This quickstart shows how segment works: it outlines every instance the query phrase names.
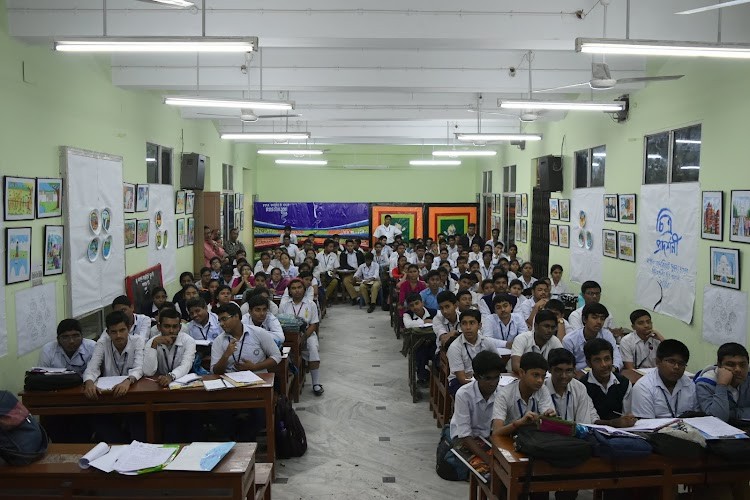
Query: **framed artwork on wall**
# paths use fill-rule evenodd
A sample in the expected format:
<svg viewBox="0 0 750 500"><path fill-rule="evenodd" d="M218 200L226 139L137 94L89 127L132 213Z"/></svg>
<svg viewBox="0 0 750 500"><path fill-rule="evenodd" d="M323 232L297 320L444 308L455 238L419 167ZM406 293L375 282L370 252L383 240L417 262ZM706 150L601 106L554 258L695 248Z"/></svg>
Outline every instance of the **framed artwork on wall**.
<svg viewBox="0 0 750 500"><path fill-rule="evenodd" d="M186 191L182 190L178 190L176 193L175 210L175 214L185 214Z"/></svg>
<svg viewBox="0 0 750 500"><path fill-rule="evenodd" d="M521 219L521 237L520 241L523 243L527 243L527 237L528 223L526 219Z"/></svg>
<svg viewBox="0 0 750 500"><path fill-rule="evenodd" d="M405 242L412 238L420 238L424 237L424 209L422 205L378 205L374 204L370 206L371 216L371 227L376 228L383 223L386 215L391 215L391 224L399 228L402 232L402 237Z"/></svg>
<svg viewBox="0 0 750 500"><path fill-rule="evenodd" d="M528 215L528 194L526 193L522 193L521 196L522 213L522 217L527 217Z"/></svg>
<svg viewBox="0 0 750 500"><path fill-rule="evenodd" d="M192 191L188 191L186 194L186 202L185 215L189 215L194 213L194 207L195 193ZM223 196L221 199L223 200Z"/></svg>
<svg viewBox="0 0 750 500"><path fill-rule="evenodd" d="M136 188L135 184L127 183L123 183L123 207L125 213L135 213Z"/></svg>
<svg viewBox="0 0 750 500"><path fill-rule="evenodd" d="M559 246L559 229L557 225L550 225L549 228L549 244L552 246Z"/></svg>
<svg viewBox="0 0 750 500"><path fill-rule="evenodd" d="M32 220L35 218L36 196L36 182L34 178L30 178L9 176L4 176L4 219L7 221Z"/></svg>
<svg viewBox="0 0 750 500"><path fill-rule="evenodd" d="M701 234L702 239L721 241L723 240L723 218L724 214L723 201L723 191L702 191Z"/></svg>
<svg viewBox="0 0 750 500"><path fill-rule="evenodd" d="M635 240L636 236L633 232L618 232L618 259L631 262L635 262L636 252Z"/></svg>
<svg viewBox="0 0 750 500"><path fill-rule="evenodd" d="M617 249L617 231L613 230L605 229L603 231L603 255L607 257L614 258L616 259L618 254Z"/></svg>
<svg viewBox="0 0 750 500"><path fill-rule="evenodd" d="M149 237L150 219L143 219L137 220L136 239L136 247L140 248L148 246L149 241Z"/></svg>
<svg viewBox="0 0 750 500"><path fill-rule="evenodd" d="M558 238L560 247L569 248L570 246L570 227L567 225L558 225Z"/></svg>
<svg viewBox="0 0 750 500"><path fill-rule="evenodd" d="M559 199L555 199L551 198L549 201L549 214L550 220L560 220L559 207Z"/></svg>
<svg viewBox="0 0 750 500"><path fill-rule="evenodd" d="M45 225L44 257L43 272L44 276L58 275L63 273L63 259L64 239L63 226L55 225Z"/></svg>
<svg viewBox="0 0 750 500"><path fill-rule="evenodd" d="M193 245L195 240L195 219L193 218L189 218L187 222L187 244L189 245Z"/></svg>
<svg viewBox="0 0 750 500"><path fill-rule="evenodd" d="M6 260L6 284L12 284L31 280L31 241L32 231L31 227L6 227L5 234L5 238L6 246L5 250ZM31 208L33 210L33 204Z"/></svg>
<svg viewBox="0 0 750 500"><path fill-rule="evenodd" d="M59 178L36 178L36 218L43 218L60 217L62 213L63 179Z"/></svg>
<svg viewBox="0 0 750 500"><path fill-rule="evenodd" d="M618 195L619 222L626 224L636 224L636 194L626 194L624 195Z"/></svg>
<svg viewBox="0 0 750 500"><path fill-rule="evenodd" d="M619 221L618 214L618 194L604 194L604 220L617 222Z"/></svg>
<svg viewBox="0 0 750 500"><path fill-rule="evenodd" d="M149 207L149 184L140 184L136 186L136 199L135 212L141 212L148 211Z"/></svg>
<svg viewBox="0 0 750 500"><path fill-rule="evenodd" d="M710 284L740 290L740 253L739 249L728 248L710 247Z"/></svg>
<svg viewBox="0 0 750 500"><path fill-rule="evenodd" d="M730 215L730 221L729 240L737 242L750 243L750 190L731 190Z"/></svg>
<svg viewBox="0 0 750 500"><path fill-rule="evenodd" d="M561 221L570 222L570 199L559 199L559 212Z"/></svg>
<svg viewBox="0 0 750 500"><path fill-rule="evenodd" d="M185 246L186 234L185 220L186 219L182 218L177 220L177 248L181 248Z"/></svg>
<svg viewBox="0 0 750 500"><path fill-rule="evenodd" d="M137 232L135 219L129 219L124 221L124 245L125 249L134 248L136 245L136 232Z"/></svg>

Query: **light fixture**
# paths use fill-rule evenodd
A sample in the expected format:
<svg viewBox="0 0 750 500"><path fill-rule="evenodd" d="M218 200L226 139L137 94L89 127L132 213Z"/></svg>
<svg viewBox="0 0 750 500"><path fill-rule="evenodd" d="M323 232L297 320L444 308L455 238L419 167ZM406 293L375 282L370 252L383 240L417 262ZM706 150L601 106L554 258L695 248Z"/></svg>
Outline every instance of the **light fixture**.
<svg viewBox="0 0 750 500"><path fill-rule="evenodd" d="M244 133L227 133L221 134L221 139L230 140L275 140L279 141L294 140L305 140L310 138L310 133L304 132L248 132Z"/></svg>
<svg viewBox="0 0 750 500"><path fill-rule="evenodd" d="M695 166L690 165L686 166L681 166L680 168L684 170L699 170L700 168L700 166Z"/></svg>
<svg viewBox="0 0 750 500"><path fill-rule="evenodd" d="M527 100L498 100L498 107L506 109L537 110L552 110L585 111L619 112L625 109L625 102L563 102Z"/></svg>
<svg viewBox="0 0 750 500"><path fill-rule="evenodd" d="M453 158L458 157L477 157L494 156L498 153L493 150L484 149L482 150L437 150L432 152L432 156L437 157L449 157Z"/></svg>
<svg viewBox="0 0 750 500"><path fill-rule="evenodd" d="M277 159L274 163L281 165L311 165L324 166L328 164L328 160L315 160L293 159Z"/></svg>
<svg viewBox="0 0 750 500"><path fill-rule="evenodd" d="M196 7L194 3L187 0L139 0L146 3L159 4L175 7L184 8Z"/></svg>
<svg viewBox="0 0 750 500"><path fill-rule="evenodd" d="M283 150L281 149L261 149L257 151L257 154L264 155L284 155L299 156L306 155L304 156L320 155L324 154L322 150L306 149Z"/></svg>
<svg viewBox="0 0 750 500"><path fill-rule="evenodd" d="M598 162L592 162L592 166L596 167L600 166L600 163Z"/></svg>
<svg viewBox="0 0 750 500"><path fill-rule="evenodd" d="M455 136L458 141L467 142L486 142L509 141L540 141L543 137L539 134L511 133L456 133Z"/></svg>
<svg viewBox="0 0 750 500"><path fill-rule="evenodd" d="M682 15L686 15L705 12L707 11L719 9L737 5L740 5L748 3L748 0L732 0L730 1L726 1L711 5L703 7L678 12L675 14Z"/></svg>
<svg viewBox="0 0 750 500"><path fill-rule="evenodd" d="M649 159L662 159L662 156L659 154L648 154L647 157Z"/></svg>
<svg viewBox="0 0 750 500"><path fill-rule="evenodd" d="M592 156L596 158L603 158L607 156L606 152L594 152L596 153L592 153Z"/></svg>
<svg viewBox="0 0 750 500"><path fill-rule="evenodd" d="M240 109L267 110L290 110L294 109L294 103L289 101L248 100L241 99L221 98L211 98L196 96L168 96L164 98L164 103L168 105L187 107L202 107L217 108Z"/></svg>
<svg viewBox="0 0 750 500"><path fill-rule="evenodd" d="M679 139L678 139L676 139L675 142L679 144L701 144L702 141L700 140Z"/></svg>
<svg viewBox="0 0 750 500"><path fill-rule="evenodd" d="M157 162L157 159L155 158L147 157L146 160L146 162Z"/></svg>
<svg viewBox="0 0 750 500"><path fill-rule="evenodd" d="M84 37L68 40L54 41L54 50L66 52L103 52L108 53L117 52L180 53L212 52L217 53L244 53L256 51L258 41L257 37L136 37Z"/></svg>
<svg viewBox="0 0 750 500"><path fill-rule="evenodd" d="M386 165L344 165L343 168L353 170L384 170L390 168Z"/></svg>
<svg viewBox="0 0 750 500"><path fill-rule="evenodd" d="M410 160L409 164L413 166L454 166L461 165L461 160Z"/></svg>
<svg viewBox="0 0 750 500"><path fill-rule="evenodd" d="M698 57L731 58L746 59L750 58L750 44L736 43L720 43L686 42L655 40L608 39L598 39L576 38L576 52L603 54L658 56Z"/></svg>

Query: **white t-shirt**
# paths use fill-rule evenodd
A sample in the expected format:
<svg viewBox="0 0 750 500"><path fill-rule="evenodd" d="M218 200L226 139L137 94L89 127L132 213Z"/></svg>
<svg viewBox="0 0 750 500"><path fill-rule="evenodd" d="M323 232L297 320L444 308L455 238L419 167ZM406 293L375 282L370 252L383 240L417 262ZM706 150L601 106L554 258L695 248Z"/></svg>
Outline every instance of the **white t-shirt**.
<svg viewBox="0 0 750 500"><path fill-rule="evenodd" d="M382 224L377 227L374 233L374 238L379 238L382 236L386 236L388 245L394 242L395 237L402 234L401 230L392 224L387 225Z"/></svg>
<svg viewBox="0 0 750 500"><path fill-rule="evenodd" d="M520 394L519 383L517 380L507 385L497 389L492 419L500 421L505 425L519 419L528 412L532 412L541 414L550 409L555 409L548 389L544 385L536 392L529 397L528 402L524 402Z"/></svg>

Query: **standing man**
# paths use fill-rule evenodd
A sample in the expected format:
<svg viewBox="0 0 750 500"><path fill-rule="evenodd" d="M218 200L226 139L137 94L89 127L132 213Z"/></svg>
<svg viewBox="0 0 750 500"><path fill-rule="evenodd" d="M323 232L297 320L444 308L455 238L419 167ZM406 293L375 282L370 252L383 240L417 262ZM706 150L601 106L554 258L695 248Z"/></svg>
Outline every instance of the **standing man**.
<svg viewBox="0 0 750 500"><path fill-rule="evenodd" d="M384 219L384 223L377 227L373 235L375 238L379 238L385 235L387 244L393 244L396 236L402 234L401 230L395 226L391 225L391 215L385 215Z"/></svg>
<svg viewBox="0 0 750 500"><path fill-rule="evenodd" d="M204 267L210 267L211 260L215 257L222 259L226 253L220 244L214 240L214 231L208 226L204 226Z"/></svg>
<svg viewBox="0 0 750 500"><path fill-rule="evenodd" d="M467 229L467 233L463 235L459 238L458 245L466 249L471 249L474 243L478 243L480 249L484 247L484 240L476 232L476 223L470 223Z"/></svg>
<svg viewBox="0 0 750 500"><path fill-rule="evenodd" d="M225 241L224 246L224 250L229 258L233 260L236 254L239 250L246 252L246 250L243 243L238 240L239 232L239 228L234 227L229 230L229 238Z"/></svg>

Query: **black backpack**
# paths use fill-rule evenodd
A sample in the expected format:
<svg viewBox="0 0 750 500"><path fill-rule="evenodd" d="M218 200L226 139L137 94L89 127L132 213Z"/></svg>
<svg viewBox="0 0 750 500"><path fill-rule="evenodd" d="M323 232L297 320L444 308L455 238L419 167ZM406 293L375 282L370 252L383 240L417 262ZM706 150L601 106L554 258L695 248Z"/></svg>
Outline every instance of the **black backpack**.
<svg viewBox="0 0 750 500"><path fill-rule="evenodd" d="M77 373L71 373L49 374L42 372L27 371L25 377L24 386L24 390L29 391L47 391L65 389L79 386L83 384L82 376Z"/></svg>
<svg viewBox="0 0 750 500"><path fill-rule="evenodd" d="M288 398L279 394L275 410L276 436L276 451L277 457L283 459L303 456L307 449L307 441L304 429Z"/></svg>
<svg viewBox="0 0 750 500"><path fill-rule="evenodd" d="M48 438L46 433L36 420L32 418L25 406L11 393L7 391L0 391L0 458L10 465L27 465L43 457L46 453L48 445Z"/></svg>
<svg viewBox="0 0 750 500"><path fill-rule="evenodd" d="M583 463L592 456L592 450L590 445L587 441L575 437L543 432L532 428L521 428L515 437L515 449L530 458L544 460L554 467L567 468L575 467Z"/></svg>
<svg viewBox="0 0 750 500"><path fill-rule="evenodd" d="M746 463L750 462L750 440L746 439L717 439L717 440L707 440L707 449L709 453L717 456L728 462L739 463Z"/></svg>

